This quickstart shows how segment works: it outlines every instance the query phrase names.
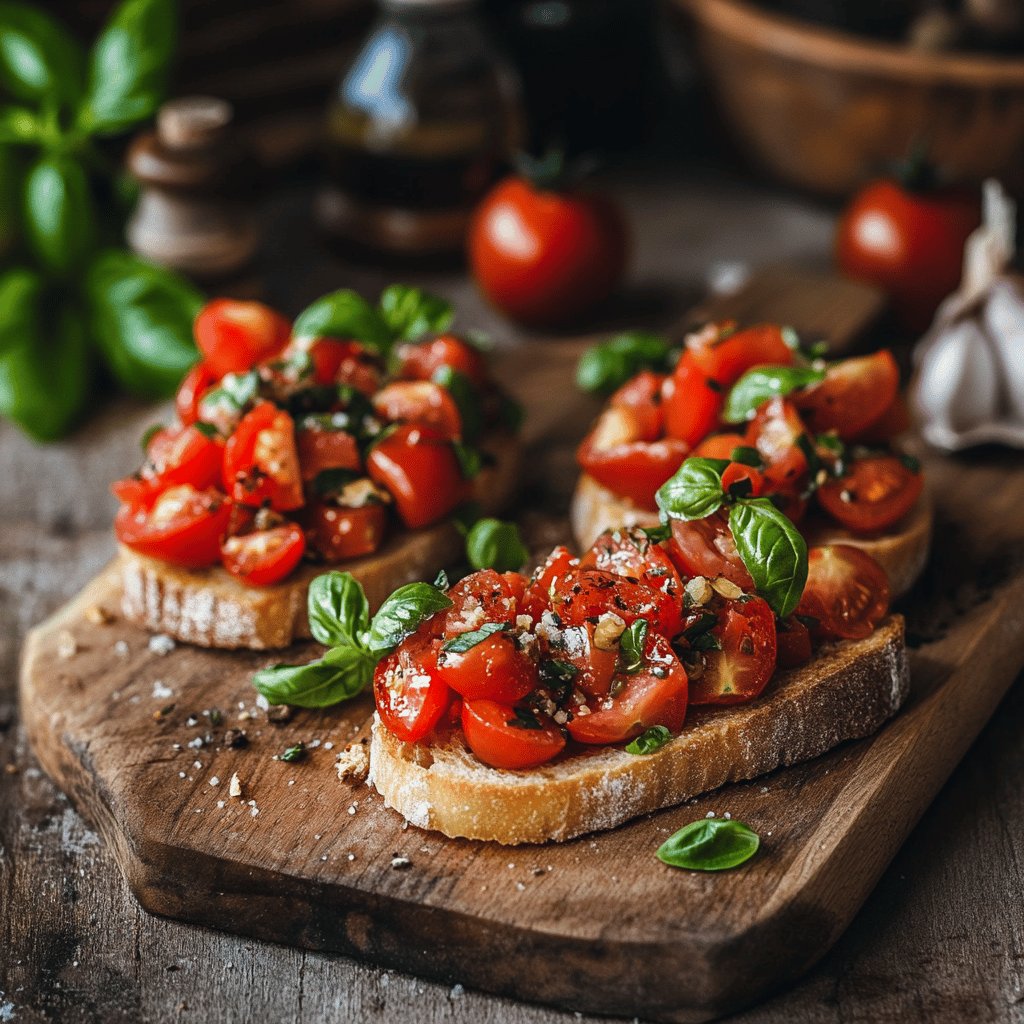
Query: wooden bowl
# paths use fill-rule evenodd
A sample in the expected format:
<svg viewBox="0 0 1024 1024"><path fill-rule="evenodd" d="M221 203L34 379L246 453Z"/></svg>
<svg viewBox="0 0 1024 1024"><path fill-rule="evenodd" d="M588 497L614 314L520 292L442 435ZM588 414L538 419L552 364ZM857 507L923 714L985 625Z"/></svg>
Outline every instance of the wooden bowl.
<svg viewBox="0 0 1024 1024"><path fill-rule="evenodd" d="M843 197L889 162L905 157L913 142L926 138L939 165L970 181L995 175L1016 192L1024 185L1024 59L962 54L929 54L803 23L737 0L671 0L683 14L687 31L727 125L751 159L783 181L826 195Z"/></svg>

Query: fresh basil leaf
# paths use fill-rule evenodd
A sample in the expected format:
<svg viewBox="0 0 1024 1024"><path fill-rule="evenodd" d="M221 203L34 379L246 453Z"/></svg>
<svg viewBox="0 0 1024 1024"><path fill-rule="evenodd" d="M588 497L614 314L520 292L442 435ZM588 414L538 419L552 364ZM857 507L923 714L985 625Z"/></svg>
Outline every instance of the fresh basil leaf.
<svg viewBox="0 0 1024 1024"><path fill-rule="evenodd" d="M478 476L483 467L484 461L483 455L479 449L453 440L452 445L460 468L460 472L464 479L470 480Z"/></svg>
<svg viewBox="0 0 1024 1024"><path fill-rule="evenodd" d="M527 707L518 706L513 709L513 718L508 720L506 724L512 727L529 730L541 730L543 726L536 713Z"/></svg>
<svg viewBox="0 0 1024 1024"><path fill-rule="evenodd" d="M706 634L718 624L718 616L712 612L701 611L698 619L684 630L683 636L692 646L697 639Z"/></svg>
<svg viewBox="0 0 1024 1024"><path fill-rule="evenodd" d="M341 468L331 468L319 471L313 481L313 490L316 495L322 497L336 493L354 480L359 478L359 474L353 470Z"/></svg>
<svg viewBox="0 0 1024 1024"><path fill-rule="evenodd" d="M694 870L713 871L730 869L739 866L754 856L760 845L759 836L745 824L737 820L717 818L706 818L691 823L678 831L662 844L657 851L656 857L667 865Z"/></svg>
<svg viewBox="0 0 1024 1024"><path fill-rule="evenodd" d="M687 520L699 520L710 516L722 506L725 498L722 487L722 473L728 465L728 460L698 458L688 458L674 475L657 491L656 500L663 517Z"/></svg>
<svg viewBox="0 0 1024 1024"><path fill-rule="evenodd" d="M140 445L144 456L148 455L149 446L156 435L165 429L165 425L160 423L156 423L147 428L143 433L140 439Z"/></svg>
<svg viewBox="0 0 1024 1024"><path fill-rule="evenodd" d="M462 428L461 438L465 444L474 444L480 435L482 424L482 413L479 393L468 378L463 374L444 364L433 375L433 382L446 389L454 401L459 412Z"/></svg>
<svg viewBox="0 0 1024 1024"><path fill-rule="evenodd" d="M24 107L12 106L1 106L0 111L0 144L22 145L41 142L44 132L44 127L39 117L32 111Z"/></svg>
<svg viewBox="0 0 1024 1024"><path fill-rule="evenodd" d="M434 581L433 586L440 590L447 591L450 587L450 582L447 573L444 569L440 569L437 574Z"/></svg>
<svg viewBox="0 0 1024 1024"><path fill-rule="evenodd" d="M650 727L628 744L625 748L626 752L633 755L645 755L655 752L671 740L672 735L669 729L661 724Z"/></svg>
<svg viewBox="0 0 1024 1024"><path fill-rule="evenodd" d="M75 105L81 95L83 59L81 49L64 27L34 4L3 2L0 6L0 91L17 99L49 105Z"/></svg>
<svg viewBox="0 0 1024 1024"><path fill-rule="evenodd" d="M198 420L191 425L207 439L213 439L220 436L220 432L215 424Z"/></svg>
<svg viewBox="0 0 1024 1024"><path fill-rule="evenodd" d="M454 318L454 309L448 301L417 288L399 284L394 284L385 289L380 298L380 313L396 341L412 341L426 334L443 332L450 326Z"/></svg>
<svg viewBox="0 0 1024 1024"><path fill-rule="evenodd" d="M640 532L644 534L648 542L654 544L668 540L671 535L671 527L665 524L654 527L639 527Z"/></svg>
<svg viewBox="0 0 1024 1024"><path fill-rule="evenodd" d="M289 747L277 758L281 761L289 763L293 763L303 760L306 756L307 751L305 743L301 741Z"/></svg>
<svg viewBox="0 0 1024 1024"><path fill-rule="evenodd" d="M516 524L494 518L478 519L466 535L466 555L471 566L478 570L489 568L499 572L508 572L520 569L529 558L529 552L523 543Z"/></svg>
<svg viewBox="0 0 1024 1024"><path fill-rule="evenodd" d="M510 628L508 623L486 622L478 629L464 633L444 642L441 647L442 651L447 653L462 654L468 651L490 637L498 633L505 632Z"/></svg>
<svg viewBox="0 0 1024 1024"><path fill-rule="evenodd" d="M760 366L745 372L729 391L722 415L723 421L731 423L740 423L752 418L761 404L775 397L786 395L797 389L817 383L824 379L825 371L801 366Z"/></svg>
<svg viewBox="0 0 1024 1024"><path fill-rule="evenodd" d="M616 671L629 675L635 674L641 670L645 662L645 648L649 627L647 621L643 619L637 619L622 632L619 642L619 649L617 658Z"/></svg>
<svg viewBox="0 0 1024 1024"><path fill-rule="evenodd" d="M309 339L320 337L356 340L386 354L392 342L392 333L381 314L354 291L343 289L324 296L305 309L296 320L293 327L293 339Z"/></svg>
<svg viewBox="0 0 1024 1024"><path fill-rule="evenodd" d="M23 216L26 241L41 266L55 275L66 276L81 266L96 245L96 223L93 199L84 169L76 160L66 157L55 156L42 158L30 170L25 180Z"/></svg>
<svg viewBox="0 0 1024 1024"><path fill-rule="evenodd" d="M277 665L257 672L253 679L254 687L272 704L286 704L307 708L319 708L331 706L358 695L372 681L375 659L356 647L340 647L328 651L323 658L303 665Z"/></svg>
<svg viewBox="0 0 1024 1024"><path fill-rule="evenodd" d="M381 657L392 650L431 616L452 606L452 600L439 589L427 583L417 582L399 588L386 599L371 621L367 645L374 657Z"/></svg>
<svg viewBox="0 0 1024 1024"><path fill-rule="evenodd" d="M202 295L190 284L173 272L152 265L125 252L109 249L94 261L88 272L86 286L91 309L92 333L113 374L126 390L143 397L160 397L172 394L183 376L195 362L198 354L192 339L192 324L203 303Z"/></svg>
<svg viewBox="0 0 1024 1024"><path fill-rule="evenodd" d="M88 88L79 123L86 131L103 135L118 134L154 114L165 96L177 37L177 9L175 0L123 0L97 39L91 51Z"/></svg>
<svg viewBox="0 0 1024 1024"><path fill-rule="evenodd" d="M663 337L639 331L632 331L620 335L588 349L579 360L576 372L576 383L581 390L598 394L608 394L615 390L642 369L664 370L668 368L673 350L669 342Z"/></svg>
<svg viewBox="0 0 1024 1024"><path fill-rule="evenodd" d="M43 285L39 274L25 268L16 268L0 274L0 352L18 347L30 338L38 341L39 329L40 303Z"/></svg>
<svg viewBox="0 0 1024 1024"><path fill-rule="evenodd" d="M370 627L369 605L362 586L349 572L331 571L314 578L309 587L307 598L308 617L311 633L316 640L327 647L347 646L360 648L364 646L366 633Z"/></svg>
<svg viewBox="0 0 1024 1024"><path fill-rule="evenodd" d="M730 457L730 461L759 469L764 468L764 463L759 452L756 448L748 446L738 446L732 450Z"/></svg>
<svg viewBox="0 0 1024 1024"><path fill-rule="evenodd" d="M758 592L768 603L778 617L783 618L791 614L800 600L806 581L808 568L806 543L791 521L767 499L756 498L733 505L729 511L729 526L739 554L754 582Z"/></svg>

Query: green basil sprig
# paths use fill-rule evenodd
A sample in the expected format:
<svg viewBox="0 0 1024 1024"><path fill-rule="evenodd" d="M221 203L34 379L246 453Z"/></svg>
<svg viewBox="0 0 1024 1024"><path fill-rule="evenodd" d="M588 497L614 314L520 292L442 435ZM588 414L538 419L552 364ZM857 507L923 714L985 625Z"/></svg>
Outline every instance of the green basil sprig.
<svg viewBox="0 0 1024 1024"><path fill-rule="evenodd" d="M672 739L672 733L668 728L662 725L656 725L648 728L625 747L627 753L638 756L650 754L661 748Z"/></svg>
<svg viewBox="0 0 1024 1024"><path fill-rule="evenodd" d="M731 869L748 861L759 849L760 839L756 832L737 820L717 818L706 818L691 823L675 833L658 848L656 857L667 865L691 870L714 871Z"/></svg>
<svg viewBox="0 0 1024 1024"><path fill-rule="evenodd" d="M313 579L306 599L312 637L329 648L321 658L303 665L276 665L256 673L253 680L256 689L271 703L311 708L327 707L357 696L371 682L376 664L431 616L451 606L452 602L439 588L425 583L413 583L395 590L371 619L365 593L360 583L348 572L331 571Z"/></svg>
<svg viewBox="0 0 1024 1024"><path fill-rule="evenodd" d="M666 338L637 330L619 335L588 349L579 360L576 372L576 383L581 390L602 395L611 393L642 369L661 371L669 369L676 350Z"/></svg>
<svg viewBox="0 0 1024 1024"><path fill-rule="evenodd" d="M740 423L752 418L761 405L772 398L787 395L796 390L818 383L824 379L825 371L809 366L775 366L767 365L752 369L743 374L730 390L726 400L722 415L723 420L730 423Z"/></svg>
<svg viewBox="0 0 1024 1024"><path fill-rule="evenodd" d="M490 568L500 572L507 572L522 569L529 557L529 551L523 543L518 528L514 523L489 517L477 520L468 530L466 537L466 556L471 566L478 570Z"/></svg>
<svg viewBox="0 0 1024 1024"><path fill-rule="evenodd" d="M691 458L686 460L677 472L657 493L657 501L663 520L677 519L688 521L703 519L728 506L728 525L738 552L758 591L780 619L791 614L799 602L807 577L807 549L805 540L789 519L766 498L754 498L724 493L721 476L728 463L724 460Z"/></svg>

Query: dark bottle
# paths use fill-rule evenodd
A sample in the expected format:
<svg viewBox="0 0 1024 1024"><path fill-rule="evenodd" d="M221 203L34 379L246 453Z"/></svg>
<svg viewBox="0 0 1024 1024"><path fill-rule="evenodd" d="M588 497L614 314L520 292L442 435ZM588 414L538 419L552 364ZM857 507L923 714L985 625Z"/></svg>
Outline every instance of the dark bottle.
<svg viewBox="0 0 1024 1024"><path fill-rule="evenodd" d="M380 0L381 16L341 80L329 111L327 130L328 182L318 200L318 218L333 237L357 248L400 257L418 258L461 251L473 207L506 167L522 136L515 76L490 47L473 0Z"/></svg>

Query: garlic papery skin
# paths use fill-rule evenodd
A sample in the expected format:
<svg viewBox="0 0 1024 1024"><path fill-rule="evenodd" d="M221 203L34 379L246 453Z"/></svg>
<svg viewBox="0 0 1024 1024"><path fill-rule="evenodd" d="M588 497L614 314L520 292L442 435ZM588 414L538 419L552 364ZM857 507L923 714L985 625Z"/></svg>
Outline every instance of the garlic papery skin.
<svg viewBox="0 0 1024 1024"><path fill-rule="evenodd" d="M1024 279L1007 271L1014 254L1015 206L996 181L984 185L984 222L967 241L962 286L941 305L933 324L915 351L916 372L910 396L926 442L945 450L958 450L984 443L997 443L1024 448Z"/></svg>

